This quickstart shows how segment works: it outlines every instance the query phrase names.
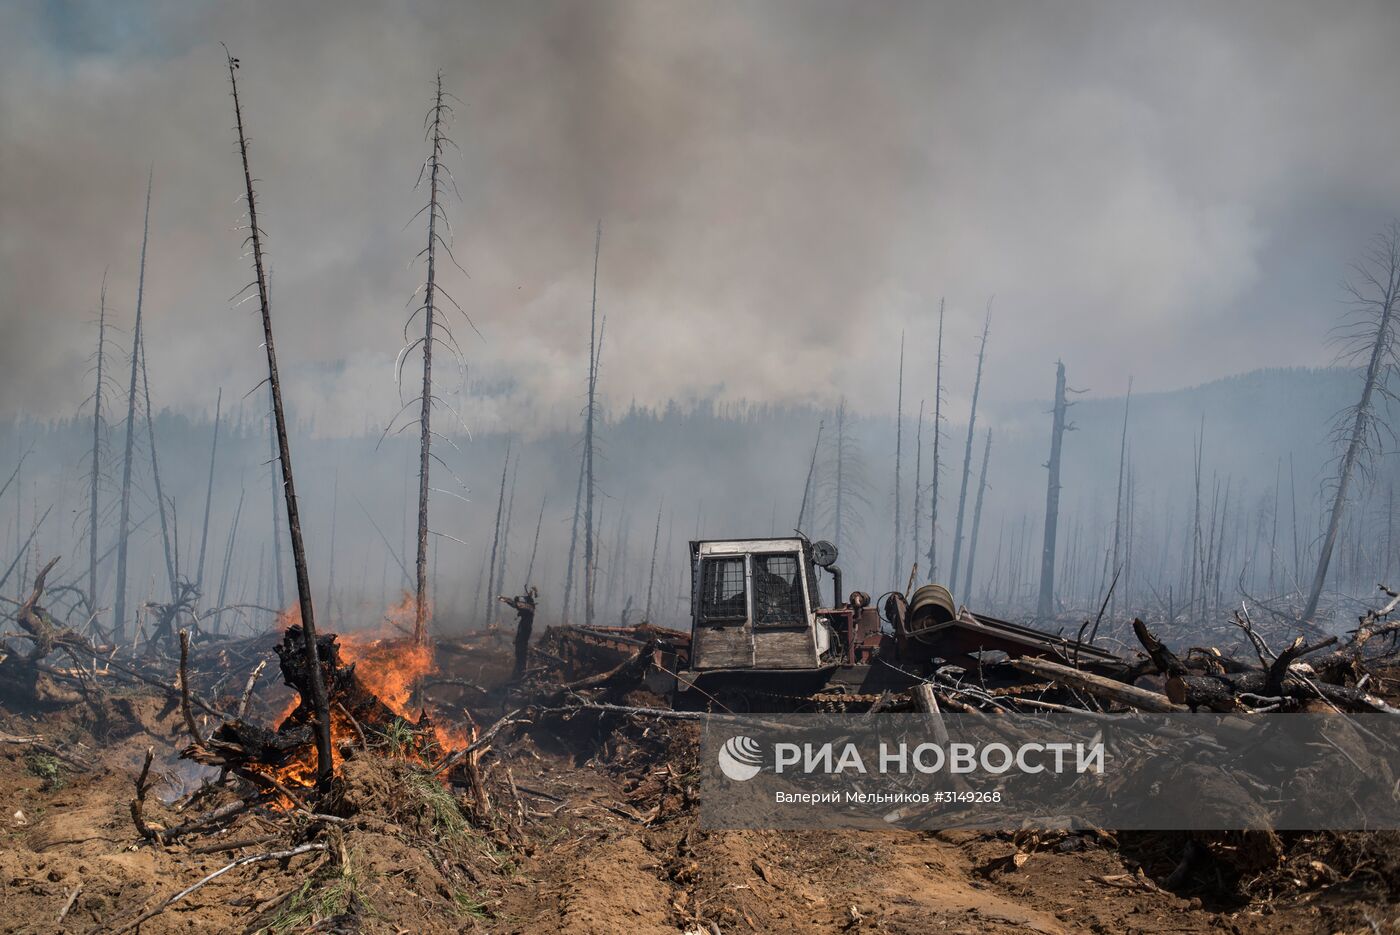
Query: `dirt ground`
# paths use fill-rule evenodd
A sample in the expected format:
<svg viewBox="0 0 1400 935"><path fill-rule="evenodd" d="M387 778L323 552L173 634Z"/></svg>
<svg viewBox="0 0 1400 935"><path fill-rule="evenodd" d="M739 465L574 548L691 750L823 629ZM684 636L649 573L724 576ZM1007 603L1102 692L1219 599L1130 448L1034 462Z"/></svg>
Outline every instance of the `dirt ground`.
<svg viewBox="0 0 1400 935"><path fill-rule="evenodd" d="M1170 892L1163 888L1187 841L1184 835L1059 834L1037 836L948 832L703 832L698 827L694 775L698 733L693 725L538 720L494 748L494 807L513 814L511 834L474 828L441 790L422 786L402 764L371 756L346 763L344 819L304 838L325 847L295 857L240 865L139 926L140 932L473 932L583 935L776 932L1234 932L1239 933L1400 932L1393 871L1398 842L1371 835L1342 847L1335 838L1298 836L1273 865L1236 880L1210 860ZM0 709L0 731L54 742L90 755L96 768L81 773L19 744L0 742L0 932L118 932L145 911L233 860L296 844L285 816L246 813L218 833L192 834L164 847L141 839L132 818L133 782L147 747L154 747L161 781L146 809L146 818L168 828L229 799L210 789L177 812L174 806L218 772L175 758L187 741L178 710L152 694L130 690L120 699L121 728L99 747L80 708L37 717ZM452 663L455 672L481 686L505 678L504 644Z"/></svg>

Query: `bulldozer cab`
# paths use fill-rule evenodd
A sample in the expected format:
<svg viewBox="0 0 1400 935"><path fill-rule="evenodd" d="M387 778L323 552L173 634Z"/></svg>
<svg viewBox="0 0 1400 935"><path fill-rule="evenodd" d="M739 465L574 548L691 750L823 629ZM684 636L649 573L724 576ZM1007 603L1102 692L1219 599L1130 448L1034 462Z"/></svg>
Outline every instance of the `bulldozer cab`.
<svg viewBox="0 0 1400 935"><path fill-rule="evenodd" d="M830 647L830 631L815 613L820 596L810 543L800 538L699 541L690 542L692 566L692 634L691 667L696 670L751 669L813 669Z"/></svg>

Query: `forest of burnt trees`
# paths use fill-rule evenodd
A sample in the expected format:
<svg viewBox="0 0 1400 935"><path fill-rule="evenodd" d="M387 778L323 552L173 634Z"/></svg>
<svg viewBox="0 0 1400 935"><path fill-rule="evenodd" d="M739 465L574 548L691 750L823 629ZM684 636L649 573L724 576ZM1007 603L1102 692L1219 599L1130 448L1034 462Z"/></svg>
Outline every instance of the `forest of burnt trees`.
<svg viewBox="0 0 1400 935"><path fill-rule="evenodd" d="M1208 617L1255 599L1285 612L1302 610L1326 518L1323 484L1332 466L1325 434L1361 378L1340 370L1260 372L1181 392L1120 398L1070 397L1063 447L1052 617L1095 615L1111 584L1115 526L1122 570L1112 596L1113 620ZM799 524L810 536L835 539L836 478L840 467L843 553L852 586L875 592L893 587L894 420L821 410L710 403L614 408L599 403L595 615L601 623L643 619L649 589L656 623L684 626L689 600L685 542L697 536L783 535ZM573 506L581 484L581 432L565 426L528 435L477 430L468 444L447 418L445 455L466 493L447 472L433 503L436 534L428 542L429 589L443 626L468 629L486 621L492 580L514 594L529 580L541 589L545 616L564 606L571 537L576 578L568 595L572 619L582 621L583 520L573 537ZM215 619L240 631L262 626L293 601L287 545L268 535L273 516L266 407L224 388L216 448L213 409L204 417L164 409L153 385L159 463L180 574L202 584L203 608L243 605ZM314 479L301 494L313 569L327 612L350 624L413 591L417 437L319 433L311 420L291 420L300 469ZM109 392L98 427L98 549L89 556L93 412L59 422L12 421L0 426L5 450L17 452L0 517L14 569L3 592L15 597L41 555L63 555L58 573L111 598L123 431ZM979 527L970 594L964 565L958 597L976 609L1017 620L1038 614L1056 363L1050 361L1047 400L997 408L986 418L994 435L979 525L974 515L987 437L977 430L965 525ZM1322 607L1344 622L1398 563L1391 461L1381 458L1372 473L1354 479L1352 507L1342 516ZM168 600L169 587L144 421L139 407L132 457L132 604ZM903 513L905 577L915 555L927 576L933 451L932 402L921 425L906 411ZM940 519L934 559L947 574L959 479L947 463L966 448L965 413L940 433ZM126 354L108 306L104 382ZM1196 548L1196 452L1200 451L1200 546ZM1114 524L1121 450L1122 512ZM910 480L918 459L925 482L917 491ZM490 563L498 505L503 529Z"/></svg>

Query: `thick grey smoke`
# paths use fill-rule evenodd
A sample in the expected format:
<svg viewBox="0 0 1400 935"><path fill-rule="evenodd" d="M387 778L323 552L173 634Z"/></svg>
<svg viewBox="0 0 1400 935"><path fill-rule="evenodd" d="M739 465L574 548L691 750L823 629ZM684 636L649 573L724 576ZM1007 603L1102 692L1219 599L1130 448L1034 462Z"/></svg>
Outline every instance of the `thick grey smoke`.
<svg viewBox="0 0 1400 935"><path fill-rule="evenodd" d="M600 302L609 319L602 388L615 405L694 397L827 404L845 394L856 411L888 413L893 404L892 344L909 329L912 383L931 382L932 311L948 295L950 376L958 397L969 383L973 343L988 296L996 294L986 390L992 400L1045 396L1054 357L1065 357L1078 384L1102 392L1170 388L1264 364L1321 364L1344 262L1396 208L1400 176L1392 108L1400 14L1391 4L1203 4L433 3L55 4L6 5L0 23L0 412L61 417L80 408L100 277L110 265L109 300L120 322L131 321L145 172L156 173L147 303L155 405L208 411L218 384L236 397L258 382L259 337L253 316L228 301L249 277L240 253L238 180L220 39L238 55L271 244L279 342L296 410L325 434L383 425L398 405L391 369L423 231L407 222L421 202L411 188L424 152L420 125L436 68L458 98L454 251L471 278L451 269L444 281L482 333L457 325L479 393L462 405L472 429L548 427L576 414L583 381L593 224L605 222Z"/></svg>

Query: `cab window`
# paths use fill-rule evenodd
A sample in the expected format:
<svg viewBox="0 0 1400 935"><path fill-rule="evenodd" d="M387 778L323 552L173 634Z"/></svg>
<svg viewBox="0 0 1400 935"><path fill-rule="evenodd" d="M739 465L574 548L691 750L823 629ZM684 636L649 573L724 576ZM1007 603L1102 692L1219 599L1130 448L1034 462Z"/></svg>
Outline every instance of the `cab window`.
<svg viewBox="0 0 1400 935"><path fill-rule="evenodd" d="M777 626L805 626L807 622L804 596L798 555L794 553L753 554L754 619L756 625Z"/></svg>
<svg viewBox="0 0 1400 935"><path fill-rule="evenodd" d="M747 619L747 594L745 580L745 559L741 556L736 557L708 558L702 561L700 617L704 622L722 622L743 621Z"/></svg>

